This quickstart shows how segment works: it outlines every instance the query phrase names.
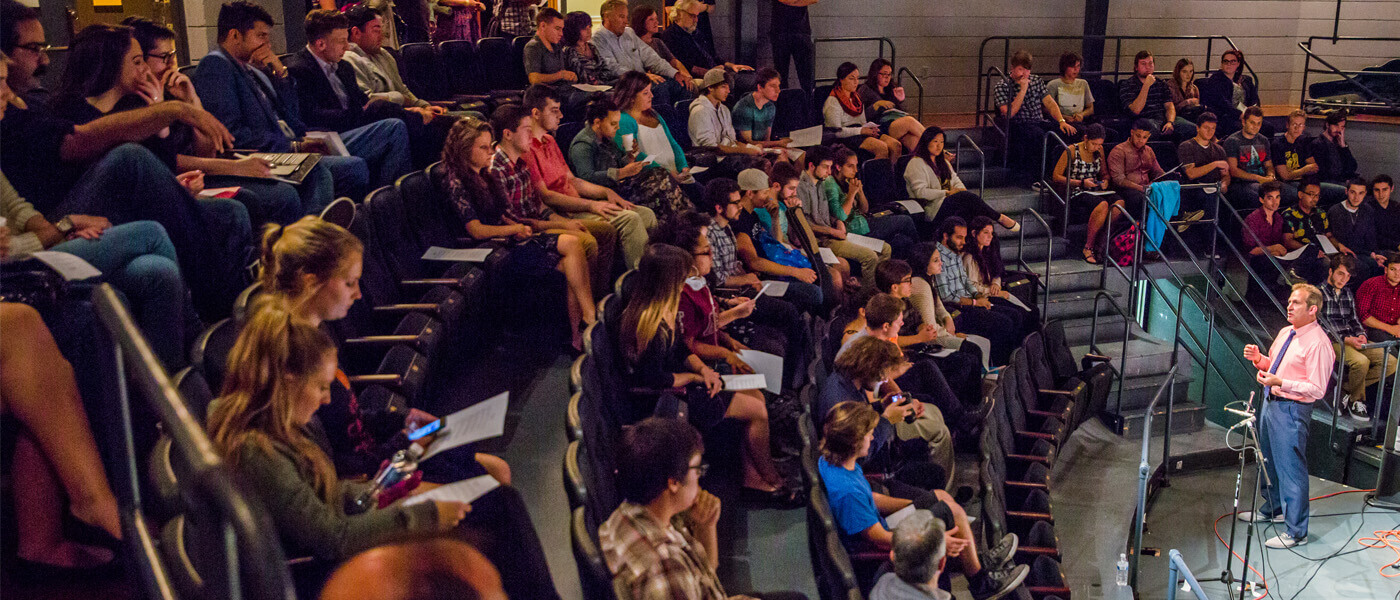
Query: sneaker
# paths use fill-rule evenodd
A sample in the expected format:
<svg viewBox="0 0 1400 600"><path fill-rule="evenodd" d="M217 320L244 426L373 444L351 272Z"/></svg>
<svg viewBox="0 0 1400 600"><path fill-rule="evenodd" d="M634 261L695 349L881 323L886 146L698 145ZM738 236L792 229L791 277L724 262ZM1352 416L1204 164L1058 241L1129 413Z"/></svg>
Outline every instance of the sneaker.
<svg viewBox="0 0 1400 600"><path fill-rule="evenodd" d="M1281 513L1271 518L1263 514L1250 511L1237 512L1237 519L1242 522L1264 522L1271 521L1274 523L1285 523L1284 517Z"/></svg>
<svg viewBox="0 0 1400 600"><path fill-rule="evenodd" d="M1349 407L1350 416L1354 419L1365 422L1370 422L1369 412L1363 401L1352 401Z"/></svg>
<svg viewBox="0 0 1400 600"><path fill-rule="evenodd" d="M1180 215L1182 223L1179 224L1175 227L1178 233L1184 232L1188 230L1192 224L1203 218L1205 211L1203 210L1194 210Z"/></svg>
<svg viewBox="0 0 1400 600"><path fill-rule="evenodd" d="M998 600L1017 590L1028 576L1030 568L1026 565L1016 565L1004 571L992 573L984 568L983 572L988 574L986 587L995 591L989 595L981 596L973 594L975 600Z"/></svg>
<svg viewBox="0 0 1400 600"><path fill-rule="evenodd" d="M1307 543L1306 537L1297 539L1285 532L1263 542L1266 547L1274 549L1284 549L1304 545Z"/></svg>
<svg viewBox="0 0 1400 600"><path fill-rule="evenodd" d="M1017 534L1009 533L1002 538L998 544L987 551L982 558L983 568L990 568L995 572L1006 570L1013 565L1014 556L1019 546L1019 540Z"/></svg>
<svg viewBox="0 0 1400 600"><path fill-rule="evenodd" d="M1036 181L1031 184L1031 189L1036 192L1041 193L1045 193L1050 189L1044 183L1040 181Z"/></svg>

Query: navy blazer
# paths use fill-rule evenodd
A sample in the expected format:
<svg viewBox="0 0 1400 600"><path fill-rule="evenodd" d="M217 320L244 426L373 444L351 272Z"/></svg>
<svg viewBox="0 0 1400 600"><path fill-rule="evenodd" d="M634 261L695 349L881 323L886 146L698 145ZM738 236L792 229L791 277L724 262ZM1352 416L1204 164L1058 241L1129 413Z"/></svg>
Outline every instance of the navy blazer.
<svg viewBox="0 0 1400 600"><path fill-rule="evenodd" d="M344 132L366 124L364 109L369 99L357 84L353 69L348 62L342 60L337 63L336 73L347 96L347 108L342 109L329 80L317 59L306 47L287 58L286 65L295 81L300 102L306 109L305 120L310 127Z"/></svg>
<svg viewBox="0 0 1400 600"><path fill-rule="evenodd" d="M284 120L297 136L303 136L307 127L301 121L294 82L289 78L267 77L271 82L270 107L262 102L250 78L257 75L245 75L237 64L221 50L215 50L201 59L191 78L205 109L226 126L234 137L236 147L271 152L289 152L291 140L284 133L278 124L279 119Z"/></svg>

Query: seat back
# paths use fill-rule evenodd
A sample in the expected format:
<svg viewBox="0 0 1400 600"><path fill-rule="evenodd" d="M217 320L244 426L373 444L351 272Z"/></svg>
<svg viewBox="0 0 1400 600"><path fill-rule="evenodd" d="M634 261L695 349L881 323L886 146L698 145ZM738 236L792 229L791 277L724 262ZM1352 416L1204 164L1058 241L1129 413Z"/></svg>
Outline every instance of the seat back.
<svg viewBox="0 0 1400 600"><path fill-rule="evenodd" d="M436 47L431 42L416 42L402 45L399 51L402 58L404 68L401 75L404 82L417 96L427 99L442 99L442 84L445 78Z"/></svg>
<svg viewBox="0 0 1400 600"><path fill-rule="evenodd" d="M477 55L481 74L489 90L505 90L524 89L512 86L515 80L509 75L512 64L512 51L510 39L498 37L488 37L480 39L477 43Z"/></svg>
<svg viewBox="0 0 1400 600"><path fill-rule="evenodd" d="M1088 85L1094 100L1094 115L1101 118L1121 118L1127 116L1120 104L1117 85L1112 81L1102 78L1097 79L1087 79Z"/></svg>
<svg viewBox="0 0 1400 600"><path fill-rule="evenodd" d="M597 522L589 516L583 507L574 508L571 514L570 525L572 548L585 598L601 600L618 600L614 591L611 573L603 557L597 537Z"/></svg>
<svg viewBox="0 0 1400 600"><path fill-rule="evenodd" d="M452 208L445 188L440 186L434 180L430 170L442 163L435 163L427 170L410 172L399 179L395 184L404 208L404 219L406 226L414 232L420 246L461 247L457 240L465 236L465 226Z"/></svg>
<svg viewBox="0 0 1400 600"><path fill-rule="evenodd" d="M386 354L377 371L378 374L398 376L396 391L406 399L410 405L415 405L415 401L419 396L428 375L428 361L425 357L406 346L394 346Z"/></svg>
<svg viewBox="0 0 1400 600"><path fill-rule="evenodd" d="M401 194L394 186L385 186L371 192L366 198L364 204L379 252L389 270L393 280L400 281L428 276L423 269L422 253L424 249L409 221Z"/></svg>
<svg viewBox="0 0 1400 600"><path fill-rule="evenodd" d="M214 395L208 382L201 371L190 367L186 367L175 374L170 380L185 401L187 407L199 423L205 422L209 405L214 400Z"/></svg>
<svg viewBox="0 0 1400 600"><path fill-rule="evenodd" d="M478 65L477 47L474 42L466 40L449 40L441 43L437 48L444 68L446 80L445 90L451 94L463 94L484 93L485 86L481 85L482 75Z"/></svg>
<svg viewBox="0 0 1400 600"><path fill-rule="evenodd" d="M889 159L868 159L861 164L860 178L865 188L865 192L870 202L875 203L888 203L908 197L902 177L896 177L892 164Z"/></svg>
<svg viewBox="0 0 1400 600"><path fill-rule="evenodd" d="M564 487L569 500L571 510L582 506L586 503L587 489L585 477L583 470L587 462L580 459L580 455L583 451L582 444L576 440L568 443L563 462L563 471Z"/></svg>
<svg viewBox="0 0 1400 600"><path fill-rule="evenodd" d="M833 84L824 84L816 86L814 90L811 99L811 106L812 113L818 121L824 124L823 109L825 102L830 95L834 86Z"/></svg>
<svg viewBox="0 0 1400 600"><path fill-rule="evenodd" d="M232 311L232 318L240 322L244 322L249 315L248 312L252 307L257 297L261 295L262 291L262 281L255 281L246 288L236 297Z"/></svg>
<svg viewBox="0 0 1400 600"><path fill-rule="evenodd" d="M524 48L534 36L517 36L512 40L508 75L512 84L511 89L525 89L529 87L528 77L523 62Z"/></svg>
<svg viewBox="0 0 1400 600"><path fill-rule="evenodd" d="M771 135L772 139L781 139L793 131L810 127L818 124L811 107L811 100L806 91L800 88L783 89L776 103L776 113Z"/></svg>
<svg viewBox="0 0 1400 600"><path fill-rule="evenodd" d="M241 331L242 324L229 317L209 327L198 336L191 352L191 366L202 373L210 389L221 390L227 367L228 358Z"/></svg>

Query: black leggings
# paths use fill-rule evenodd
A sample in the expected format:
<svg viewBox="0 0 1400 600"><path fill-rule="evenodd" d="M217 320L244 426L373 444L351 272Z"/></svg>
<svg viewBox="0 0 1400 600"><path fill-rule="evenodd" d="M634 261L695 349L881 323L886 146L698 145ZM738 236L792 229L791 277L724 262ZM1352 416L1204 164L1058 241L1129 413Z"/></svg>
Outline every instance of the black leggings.
<svg viewBox="0 0 1400 600"><path fill-rule="evenodd" d="M998 222L1002 214L991 207L976 194L965 190L946 196L934 218L935 223L939 223L951 216L957 216L970 223L972 219L978 216L984 216Z"/></svg>

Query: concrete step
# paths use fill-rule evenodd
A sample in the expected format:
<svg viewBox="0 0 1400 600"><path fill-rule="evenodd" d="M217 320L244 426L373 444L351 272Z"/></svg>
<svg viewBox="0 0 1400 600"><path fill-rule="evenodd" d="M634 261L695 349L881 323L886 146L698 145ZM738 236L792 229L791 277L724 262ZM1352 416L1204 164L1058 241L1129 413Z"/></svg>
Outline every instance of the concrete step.
<svg viewBox="0 0 1400 600"><path fill-rule="evenodd" d="M1039 193L1025 188L1010 186L1012 187L987 187L982 199L991 207L1003 213L1015 215L1029 208L1041 212L1042 203ZM975 188L972 184L968 184L969 189ZM1034 220L1029 215L1026 220ZM1042 212L1043 217L1049 217Z"/></svg>
<svg viewBox="0 0 1400 600"><path fill-rule="evenodd" d="M986 181L985 186L981 186L982 176L982 170L977 164L976 159L972 159L970 164L956 168L960 178L970 190L976 191L981 187L989 188L1005 186L1010 179L1010 170L1002 167L997 162L995 167L993 158L989 157L989 162L986 168ZM964 162L970 160L965 158Z"/></svg>
<svg viewBox="0 0 1400 600"><path fill-rule="evenodd" d="M1172 346L1170 342L1151 337L1136 336L1128 341L1126 351L1127 358L1124 368L1124 376L1129 378L1163 374L1170 369ZM1123 344L1119 342L1098 343L1098 350L1103 354L1112 357L1111 363L1116 370L1119 366L1119 358L1124 352ZM1087 345L1073 347L1076 356L1081 356L1089 351ZM1178 362L1191 360L1185 349L1179 349Z"/></svg>
<svg viewBox="0 0 1400 600"><path fill-rule="evenodd" d="M1050 236L1051 231L1046 229L1046 225L1028 214L1015 213L1012 218L1019 218L1024 234L1027 239ZM1003 227L995 227L994 231L1003 246L1017 243L1021 236L1021 232L1013 232ZM1047 221L1053 228L1053 222Z"/></svg>
<svg viewBox="0 0 1400 600"><path fill-rule="evenodd" d="M1052 259L1061 259L1069 257L1070 243L1062 238L1049 238L1045 237L1033 238L1027 237L1024 241L1024 250L1020 256L1027 262L1033 264L1037 262L1041 263L1042 268L1048 252ZM1008 265L1014 264L1018 255L1018 250L1022 245L1019 238L1012 242L1004 243L1001 248L1001 256Z"/></svg>
<svg viewBox="0 0 1400 600"><path fill-rule="evenodd" d="M1101 347L1110 343L1121 343L1124 331L1128 326L1126 320L1116 313L1099 316L1096 329L1093 324L1094 320L1092 316L1064 319L1063 323L1067 343L1071 346L1088 346L1091 334L1097 336L1097 341Z"/></svg>
<svg viewBox="0 0 1400 600"><path fill-rule="evenodd" d="M1199 431L1205 426L1207 407L1195 402L1185 402L1174 405L1172 420L1172 429L1175 434ZM1124 436L1137 438L1141 436L1145 420L1146 410L1142 408L1124 412L1123 419ZM1162 435L1166 430L1165 407L1158 407L1154 412L1152 424L1153 435Z"/></svg>
<svg viewBox="0 0 1400 600"><path fill-rule="evenodd" d="M1160 373L1148 376L1124 378L1123 383L1122 408L1125 413L1129 411L1144 409L1150 404L1164 378ZM1173 392L1169 390L1174 399L1173 405L1182 404L1189 401L1189 387L1194 378L1192 373L1180 373L1181 368L1185 368L1190 363L1184 363L1179 366L1179 371L1175 378L1176 385ZM1116 389L1109 394L1108 403L1110 410L1117 405L1117 393ZM1168 398L1165 396L1157 402L1161 406L1166 406Z"/></svg>
<svg viewBox="0 0 1400 600"><path fill-rule="evenodd" d="M1047 319L1066 319L1082 317L1092 317L1095 313L1095 301L1098 290L1090 289L1073 291L1051 291L1049 298ZM1102 316L1110 315L1120 316L1108 299L1099 298L1097 304L1097 313ZM1120 293L1112 291L1107 291L1107 296L1121 305L1124 301ZM1118 333L1121 337L1121 328Z"/></svg>

